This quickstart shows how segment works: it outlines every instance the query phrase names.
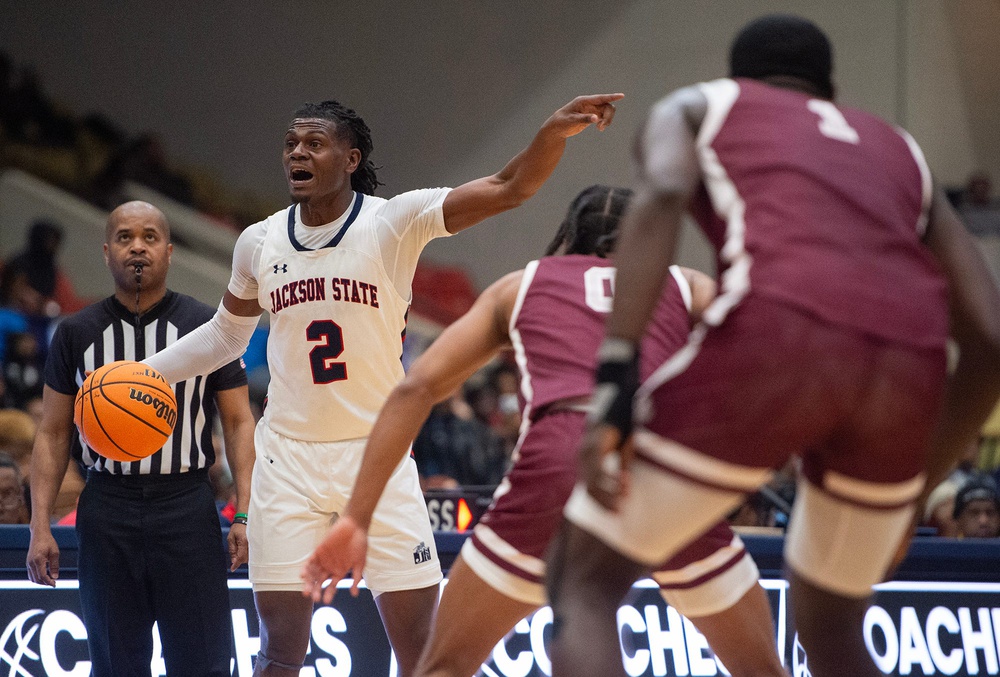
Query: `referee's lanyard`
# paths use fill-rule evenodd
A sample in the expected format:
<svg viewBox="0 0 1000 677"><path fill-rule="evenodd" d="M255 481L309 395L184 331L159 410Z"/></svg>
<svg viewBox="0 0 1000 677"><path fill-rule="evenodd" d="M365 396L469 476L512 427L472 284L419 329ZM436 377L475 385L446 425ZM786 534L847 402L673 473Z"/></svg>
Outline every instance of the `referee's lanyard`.
<svg viewBox="0 0 1000 677"><path fill-rule="evenodd" d="M134 333L135 343L135 353L134 357L136 361L146 357L144 341L142 347L142 356L140 357L139 351L140 341L143 337L143 333L141 328L140 309L140 304L141 282L143 266L140 262L134 265L136 288Z"/></svg>

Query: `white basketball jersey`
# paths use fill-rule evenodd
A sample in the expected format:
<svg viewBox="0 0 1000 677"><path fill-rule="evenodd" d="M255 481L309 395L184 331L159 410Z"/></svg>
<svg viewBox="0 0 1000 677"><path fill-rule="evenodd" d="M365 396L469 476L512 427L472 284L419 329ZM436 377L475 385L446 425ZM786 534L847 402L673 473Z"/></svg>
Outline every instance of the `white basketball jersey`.
<svg viewBox="0 0 1000 677"><path fill-rule="evenodd" d="M295 237L296 206L268 218L256 273L259 304L271 313L267 355L271 379L264 421L278 433L305 441L339 441L367 436L384 401L404 375L400 357L409 301L396 289L381 250L389 243L415 238L418 242L397 249L389 265L394 273L408 269L410 281L419 251L430 238L445 233L441 211L445 192L415 191L390 200L358 194L345 223L328 244L314 250L304 246ZM409 229L409 223L392 223L393 219L425 221L422 227ZM409 199L419 213L409 209Z"/></svg>

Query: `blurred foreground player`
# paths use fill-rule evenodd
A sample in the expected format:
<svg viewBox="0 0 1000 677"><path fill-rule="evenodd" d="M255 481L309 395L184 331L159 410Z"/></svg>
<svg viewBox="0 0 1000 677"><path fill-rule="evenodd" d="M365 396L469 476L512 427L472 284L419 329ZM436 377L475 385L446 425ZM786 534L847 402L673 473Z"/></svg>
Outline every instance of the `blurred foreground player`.
<svg viewBox="0 0 1000 677"><path fill-rule="evenodd" d="M619 221L631 191L593 185L576 197L545 258L499 280L414 363L404 381L391 393L370 435L360 474L345 510L303 571L305 593L319 600L324 580L364 570L371 517L389 477L406 458L408 447L435 403L446 398L501 349L513 347L521 370L526 419L510 470L495 494L494 501L452 566L430 638L416 673L423 675L465 677L475 673L497 643L524 617L547 602L543 585L545 550L562 519L562 509L576 481L577 450L584 428L586 407L593 387L593 370L606 316L611 307L615 271L605 257L613 247ZM773 623L765 594L757 583L758 571L739 538L721 523L653 574L668 602L695 623L734 676L786 675L776 654ZM715 282L699 272L673 267L643 344L645 365L655 367L684 345L691 327L714 296ZM649 574L649 567L636 567L633 576ZM328 600L334 595L332 586L321 594Z"/></svg>
<svg viewBox="0 0 1000 677"><path fill-rule="evenodd" d="M831 48L824 34L810 22L790 16L769 16L748 24L738 35L731 50L731 77L679 90L653 107L636 147L640 188L623 226L616 301L599 355L595 424L585 442L583 479L566 506L569 527L551 570L554 613L553 675L621 675L613 607L629 588L635 563L662 561L739 504L794 453L804 463L785 549L797 630L815 677L877 675L860 631L873 585L882 579L896 545L909 526L929 455L947 456L962 450L1000 395L1000 299L976 249L940 192L933 193L931 176L917 145L907 134L866 113L833 104ZM719 253L721 290L687 345L640 388L640 428L631 436L640 338L673 256L682 213L688 206ZM948 336L948 282L951 290L953 330L962 350L955 374L946 378L945 343Z"/></svg>
<svg viewBox="0 0 1000 677"><path fill-rule="evenodd" d="M175 430L160 450L141 461L125 463L105 459L83 444L73 425L73 398L88 373L111 361L140 359L157 351L209 320L212 308L165 287L172 249L169 227L161 211L146 202L129 202L115 209L108 218L104 256L115 285L115 294L63 321L56 330L46 364L42 420L34 445L31 478L32 521L27 566L30 580L53 587L59 576L59 550L49 525L53 504L71 456L88 468L86 484L79 499L76 520L80 592L93 674L98 677L149 675L153 650L152 627L157 622L168 675L229 676L232 644L231 616L221 527L207 470L216 459L211 439L217 407L236 486L238 510L245 511L249 500L254 420L249 405L246 376L238 359L205 376L175 384L178 412ZM229 535L230 566L234 569L248 559L245 525L233 524Z"/></svg>
<svg viewBox="0 0 1000 677"><path fill-rule="evenodd" d="M268 406L254 436L259 461L254 468L248 532L250 541L249 574L261 623L261 647L255 666L255 675L297 677L309 646L313 603L301 595L300 569L346 503L346 495L357 476L366 437L387 395L404 376L400 355L415 268L422 249L432 239L456 233L524 202L542 186L561 159L567 139L593 125L602 130L611 123L620 94L579 96L549 117L528 146L497 173L456 187L410 191L388 199L373 196L378 184L369 128L355 112L334 101L305 105L296 113L284 137L283 165L294 205L245 230L235 247L232 279L214 320L171 349L147 361L171 381L208 371L245 350L262 309L270 310ZM373 594L403 677L411 674L427 637L437 600L441 570L414 462L402 463L374 520L373 538L379 541L363 575Z"/></svg>

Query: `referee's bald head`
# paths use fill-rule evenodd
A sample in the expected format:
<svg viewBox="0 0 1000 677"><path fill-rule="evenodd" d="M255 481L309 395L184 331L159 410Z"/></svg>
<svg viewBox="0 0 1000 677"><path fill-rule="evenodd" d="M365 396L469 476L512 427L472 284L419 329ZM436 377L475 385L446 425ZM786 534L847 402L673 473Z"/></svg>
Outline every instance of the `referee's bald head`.
<svg viewBox="0 0 1000 677"><path fill-rule="evenodd" d="M106 226L106 241L110 241L114 233L123 220L137 218L150 224L154 224L162 234L168 243L171 237L170 228L167 220L163 212L150 203L136 200L124 203L113 210L109 215Z"/></svg>

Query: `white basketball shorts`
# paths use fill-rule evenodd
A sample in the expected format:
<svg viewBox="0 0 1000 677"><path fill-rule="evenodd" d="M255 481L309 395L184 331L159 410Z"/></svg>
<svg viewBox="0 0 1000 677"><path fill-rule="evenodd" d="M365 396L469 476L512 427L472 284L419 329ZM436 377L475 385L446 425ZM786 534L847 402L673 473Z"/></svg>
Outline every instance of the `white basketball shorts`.
<svg viewBox="0 0 1000 677"><path fill-rule="evenodd" d="M255 431L256 458L248 516L249 578L255 591L300 591L302 587L301 572L304 564L345 506L359 469L366 442L365 438L335 442L307 442L286 437L274 431L261 420ZM395 470L377 507L369 531L369 548L363 578L373 593L423 588L438 584L443 577L414 460L407 455Z"/></svg>

